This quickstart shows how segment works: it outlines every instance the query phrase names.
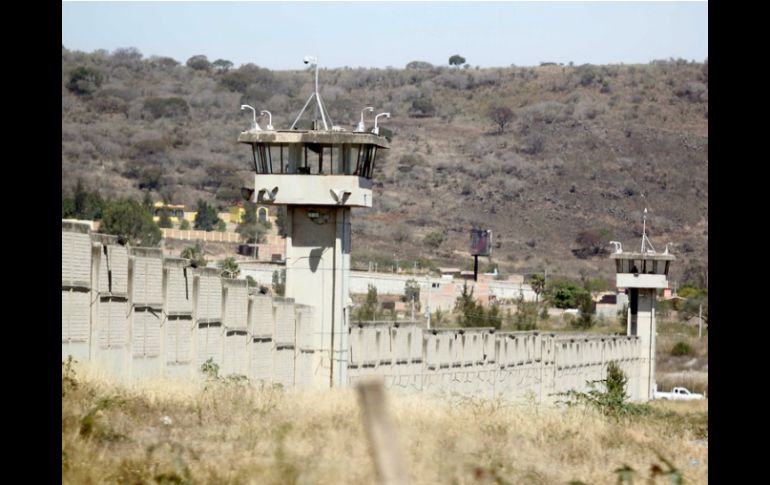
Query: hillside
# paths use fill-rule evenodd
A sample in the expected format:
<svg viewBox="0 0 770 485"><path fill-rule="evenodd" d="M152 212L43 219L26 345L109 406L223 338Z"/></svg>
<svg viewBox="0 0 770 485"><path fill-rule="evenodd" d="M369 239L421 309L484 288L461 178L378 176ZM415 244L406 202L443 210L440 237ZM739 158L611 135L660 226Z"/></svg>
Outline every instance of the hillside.
<svg viewBox="0 0 770 485"><path fill-rule="evenodd" d="M679 259L671 277L676 282L705 272L708 262L708 64L670 60L641 65L508 67L488 69L437 67L415 61L403 69L322 69L321 92L335 123L353 129L365 105L393 114L381 124L392 132L392 148L377 168L373 210L354 210L354 260L379 257L382 268L393 255L409 266L420 255L438 264L468 267L468 230L475 225L494 230L493 262L506 272L541 271L547 265L549 274L611 276L612 267L601 252L609 239L623 241L625 250L637 245L641 231L641 211L649 208L648 232L659 251L670 241ZM103 195L140 197L149 189L154 197L191 205L200 198L224 207L237 197L240 186L253 186L250 153L235 141L238 133L249 126L249 116L238 109L241 103L272 111L275 128L287 129L312 90L313 75L305 71L271 71L252 64L235 69L199 62L180 64L171 58L145 58L133 49L84 53L62 49L62 192L68 194L79 178ZM501 131L487 114L494 105L510 108L514 119ZM438 249L430 249L422 240L436 230L445 236Z"/></svg>

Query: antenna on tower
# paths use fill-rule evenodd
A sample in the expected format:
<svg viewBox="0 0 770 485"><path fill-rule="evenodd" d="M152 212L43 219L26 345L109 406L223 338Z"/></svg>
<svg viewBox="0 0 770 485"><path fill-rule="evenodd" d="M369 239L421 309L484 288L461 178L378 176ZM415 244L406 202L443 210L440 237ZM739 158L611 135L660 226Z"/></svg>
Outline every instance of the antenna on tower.
<svg viewBox="0 0 770 485"><path fill-rule="evenodd" d="M647 208L645 207L643 214L643 232L641 246L641 253L643 254L649 252L654 254L655 252L654 248L648 238L646 234L646 226ZM649 245L650 249L649 251L645 250L647 245Z"/></svg>
<svg viewBox="0 0 770 485"><path fill-rule="evenodd" d="M296 124L314 97L316 98L316 121L319 111L320 113L322 122L325 130L329 130L327 123L327 118L329 119L329 123L333 124L331 119L320 96L318 84L318 80L319 76L318 71L319 67L318 64L318 60L316 56L305 56L303 60L304 64L311 64L315 66L315 91L310 96L290 128L290 130L293 130Z"/></svg>

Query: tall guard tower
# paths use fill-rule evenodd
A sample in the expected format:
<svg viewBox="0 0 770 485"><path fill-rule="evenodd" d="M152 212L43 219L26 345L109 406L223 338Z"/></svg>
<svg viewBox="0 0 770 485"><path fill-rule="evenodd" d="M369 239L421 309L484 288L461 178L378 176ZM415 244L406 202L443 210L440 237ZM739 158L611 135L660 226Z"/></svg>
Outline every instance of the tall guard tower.
<svg viewBox="0 0 770 485"><path fill-rule="evenodd" d="M256 122L256 109L252 128L238 135L238 142L250 145L256 175L253 193L244 194L257 204L286 205L286 273L285 296L298 303L313 307L313 388L342 387L348 385L349 280L351 237L351 207L372 207L372 176L378 150L390 148L387 139L378 135L377 117L390 113L377 114L372 132L364 132L361 122L355 132L348 132L333 124L318 91L318 65L316 57L305 57L305 63L315 64L315 89L289 130L274 130L270 121L267 130L262 130ZM297 122L315 97L315 115L309 130L296 129Z"/></svg>
<svg viewBox="0 0 770 485"><path fill-rule="evenodd" d="M623 252L620 242L610 241L616 247L610 258L615 259L616 273L616 287L628 289L629 303L627 322L627 334L640 337L642 363L639 388L631 395L636 395L641 400L652 399L655 380L656 320L655 311L656 294L658 289L668 288L667 278L671 262L676 258L668 252L668 245L663 253L656 253L646 234L646 221L647 209L644 213L642 242L640 252Z"/></svg>

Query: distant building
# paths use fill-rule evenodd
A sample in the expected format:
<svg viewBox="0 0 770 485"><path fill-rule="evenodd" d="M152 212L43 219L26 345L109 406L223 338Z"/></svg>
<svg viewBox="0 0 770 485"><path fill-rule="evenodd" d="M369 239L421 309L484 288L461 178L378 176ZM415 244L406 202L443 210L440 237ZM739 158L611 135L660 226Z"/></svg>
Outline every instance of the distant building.
<svg viewBox="0 0 770 485"><path fill-rule="evenodd" d="M153 222L159 223L161 214L165 210L166 210L172 223L176 224L180 224L182 220L187 220L192 223L195 221L195 217L198 213L194 211L192 212L185 211L185 205L179 204L166 204L160 201L153 203Z"/></svg>

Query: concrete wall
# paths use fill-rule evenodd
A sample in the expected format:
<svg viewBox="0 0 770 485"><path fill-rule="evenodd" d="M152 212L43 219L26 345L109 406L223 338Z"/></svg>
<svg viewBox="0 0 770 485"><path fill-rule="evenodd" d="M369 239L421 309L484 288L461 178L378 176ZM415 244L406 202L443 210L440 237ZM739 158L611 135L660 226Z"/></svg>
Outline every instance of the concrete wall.
<svg viewBox="0 0 770 485"><path fill-rule="evenodd" d="M192 268L186 259L163 257L156 248L126 248L118 244L115 237L91 233L88 225L62 221L62 356L90 362L119 379L137 379L155 376L168 376L183 379L201 378L200 366L209 360L219 365L220 375L240 375L289 388L318 389L329 387L329 374L317 371L333 365L325 342L330 334L317 326L317 307L299 304L293 298L272 298L247 287L245 280L223 280L215 268ZM426 330L414 323L365 323L351 325L342 342L346 367L343 383L348 386L369 373L383 376L388 387L403 392L423 392L440 395L463 395L550 403L558 398L553 394L571 389L586 390L586 381L603 379L609 362L617 362L628 376L631 398L646 399L650 383L650 354L644 351L655 343L636 336L616 336L585 334L544 334L536 332L498 332L490 328L440 329ZM655 307L643 298L637 316L637 326L643 326Z"/></svg>

